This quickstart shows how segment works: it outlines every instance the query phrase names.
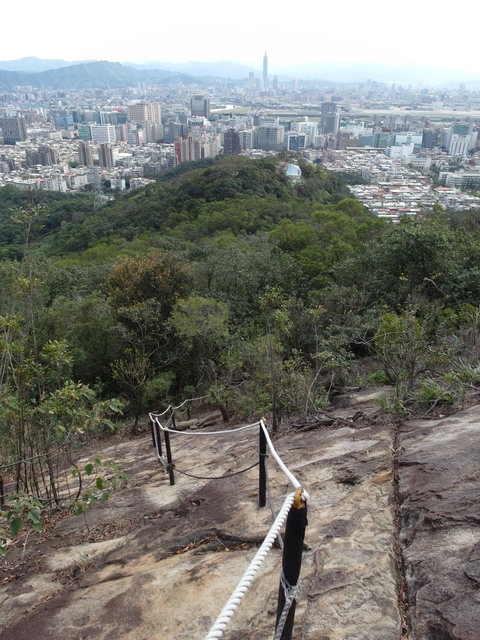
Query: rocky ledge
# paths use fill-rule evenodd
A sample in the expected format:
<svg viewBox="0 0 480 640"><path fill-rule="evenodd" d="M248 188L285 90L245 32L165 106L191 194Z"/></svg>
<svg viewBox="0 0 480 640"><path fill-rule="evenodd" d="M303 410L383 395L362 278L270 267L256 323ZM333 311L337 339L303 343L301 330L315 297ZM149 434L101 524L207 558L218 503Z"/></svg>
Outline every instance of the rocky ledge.
<svg viewBox="0 0 480 640"><path fill-rule="evenodd" d="M401 526L401 537L408 590L408 610L411 627L411 638L417 640L480 640L480 408L478 407L438 420L412 420L402 425L399 437L398 467Z"/></svg>
<svg viewBox="0 0 480 640"><path fill-rule="evenodd" d="M283 432L274 438L275 450L310 493L307 530L293 637L298 640L418 640L480 640L479 406L445 419L407 422L399 428L373 405L369 394L350 394L328 419ZM223 433L205 438L186 431L172 437L176 481L173 487L155 458L150 437L107 447L100 455L115 459L133 478L132 485L116 494L112 501L91 510L86 520L66 517L47 539L14 551L0 576L0 640L203 640L270 528L272 517L292 488L270 455L268 459L268 506L258 508L258 471L256 467L235 476L258 460L258 434L253 432ZM271 550L223 635L229 640L261 640L273 638L281 560L281 548Z"/></svg>

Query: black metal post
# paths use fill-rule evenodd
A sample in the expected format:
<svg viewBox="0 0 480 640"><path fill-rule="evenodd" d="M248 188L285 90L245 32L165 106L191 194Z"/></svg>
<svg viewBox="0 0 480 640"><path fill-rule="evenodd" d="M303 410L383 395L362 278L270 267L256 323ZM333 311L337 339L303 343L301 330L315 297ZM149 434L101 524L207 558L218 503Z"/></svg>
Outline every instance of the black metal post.
<svg viewBox="0 0 480 640"><path fill-rule="evenodd" d="M288 587L296 587L300 573L302 558L303 545L307 520L307 504L300 499L301 490L297 490L296 497L287 517L284 541L283 557L282 562L282 571L284 580L280 580L278 596L276 627L278 626L285 604L286 599L284 581ZM296 600L294 598L287 615L280 640L291 640L292 636L296 604Z"/></svg>
<svg viewBox="0 0 480 640"><path fill-rule="evenodd" d="M167 460L167 470L169 475L170 485L174 485L175 483L172 457L170 443L170 438L168 430L164 430L165 444Z"/></svg>
<svg viewBox="0 0 480 640"><path fill-rule="evenodd" d="M158 457L162 457L162 448L161 435L161 431L157 421L156 420L154 426L155 430L156 440L157 453Z"/></svg>
<svg viewBox="0 0 480 640"><path fill-rule="evenodd" d="M265 434L263 427L263 424L260 424L259 439L259 507L266 507L266 458L267 442Z"/></svg>
<svg viewBox="0 0 480 640"><path fill-rule="evenodd" d="M155 423L152 419L150 422L150 423L153 446L154 447L156 448L155 431L154 433Z"/></svg>

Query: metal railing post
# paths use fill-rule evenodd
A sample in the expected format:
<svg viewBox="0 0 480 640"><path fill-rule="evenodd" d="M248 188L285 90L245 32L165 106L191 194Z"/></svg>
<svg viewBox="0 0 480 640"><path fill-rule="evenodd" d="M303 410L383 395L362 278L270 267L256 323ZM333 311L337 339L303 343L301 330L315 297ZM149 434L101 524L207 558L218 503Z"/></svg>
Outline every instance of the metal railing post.
<svg viewBox="0 0 480 640"><path fill-rule="evenodd" d="M259 507L261 508L266 506L266 457L267 443L262 421L259 428L260 429L259 434Z"/></svg>
<svg viewBox="0 0 480 640"><path fill-rule="evenodd" d="M155 429L157 448L157 453L158 457L162 457L162 449L161 434L161 430L157 421L155 421Z"/></svg>
<svg viewBox="0 0 480 640"><path fill-rule="evenodd" d="M155 430L155 421L151 419L150 420L151 435L152 437L153 447L157 448L156 447L156 442L154 428Z"/></svg>
<svg viewBox="0 0 480 640"><path fill-rule="evenodd" d="M305 532L307 521L307 505L301 498L302 489L298 489L293 503L288 514L286 523L282 564L282 573L279 586L277 612L275 640L291 640L292 636L296 604L295 593L300 573Z"/></svg>
<svg viewBox="0 0 480 640"><path fill-rule="evenodd" d="M167 460L167 464L166 466L169 476L170 485L174 486L175 482L174 473L173 469L174 469L172 458L170 443L170 438L168 430L164 430L165 444Z"/></svg>

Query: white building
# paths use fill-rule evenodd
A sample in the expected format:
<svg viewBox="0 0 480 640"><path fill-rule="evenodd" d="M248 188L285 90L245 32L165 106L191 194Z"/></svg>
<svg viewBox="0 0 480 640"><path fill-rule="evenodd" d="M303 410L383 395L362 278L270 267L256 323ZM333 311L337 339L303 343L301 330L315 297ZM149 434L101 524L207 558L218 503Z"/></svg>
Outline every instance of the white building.
<svg viewBox="0 0 480 640"><path fill-rule="evenodd" d="M256 148L256 134L254 130L243 130L238 132L240 139L240 145L243 150Z"/></svg>
<svg viewBox="0 0 480 640"><path fill-rule="evenodd" d="M116 143L116 137L115 126L110 124L95 124L90 126L91 134L91 139L98 142L103 143Z"/></svg>
<svg viewBox="0 0 480 640"><path fill-rule="evenodd" d="M408 144L405 143L400 145L395 145L387 148L386 153L393 160L401 160L409 157L413 155L414 151L414 143L412 142Z"/></svg>
<svg viewBox="0 0 480 640"><path fill-rule="evenodd" d="M448 149L448 154L453 157L456 156L467 156L469 151L474 148L475 148L477 139L478 132L475 131L470 134L465 135L459 134L453 134L450 139L450 143Z"/></svg>

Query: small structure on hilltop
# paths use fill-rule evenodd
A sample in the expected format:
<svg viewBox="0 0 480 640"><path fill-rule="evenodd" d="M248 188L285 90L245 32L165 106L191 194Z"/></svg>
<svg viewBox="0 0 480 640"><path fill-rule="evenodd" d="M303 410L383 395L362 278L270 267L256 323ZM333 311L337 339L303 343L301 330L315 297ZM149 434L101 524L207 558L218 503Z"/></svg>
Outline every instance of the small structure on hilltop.
<svg viewBox="0 0 480 640"><path fill-rule="evenodd" d="M296 181L301 180L302 176L302 172L299 166L295 164L289 163L290 164L286 164L285 169L286 176L290 179L294 181Z"/></svg>

